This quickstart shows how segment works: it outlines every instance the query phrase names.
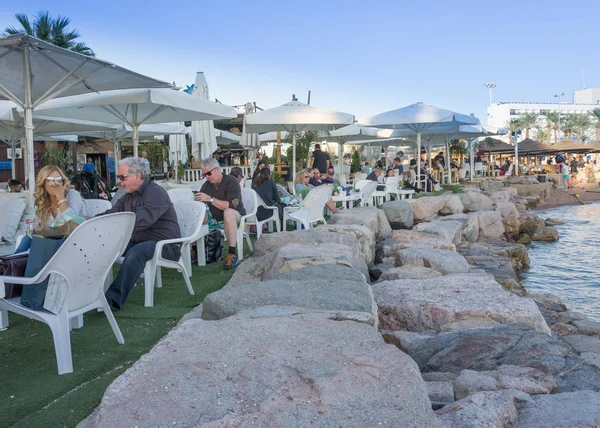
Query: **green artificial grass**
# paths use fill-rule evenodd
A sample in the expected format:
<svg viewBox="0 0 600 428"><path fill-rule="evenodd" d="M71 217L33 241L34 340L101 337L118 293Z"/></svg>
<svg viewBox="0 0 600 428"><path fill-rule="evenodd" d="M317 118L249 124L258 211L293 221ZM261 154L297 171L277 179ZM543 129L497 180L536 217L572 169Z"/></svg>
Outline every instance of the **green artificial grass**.
<svg viewBox="0 0 600 428"><path fill-rule="evenodd" d="M463 188L461 185L452 185L448 186L443 186L440 191L430 192L413 193L413 198L417 199L422 197L431 196L436 196L447 193L449 190L453 193L464 193Z"/></svg>
<svg viewBox="0 0 600 428"><path fill-rule="evenodd" d="M138 280L138 286L132 290L122 310L114 313L125 340L125 345L119 345L103 313L92 311L84 314L84 328L72 330L71 338L74 372L58 376L54 347L50 329L46 325L9 312L9 329L0 333L0 427L73 427L89 415L99 403L107 386L144 354L148 352L184 315L200 304L207 294L221 289L234 272L224 270L224 261L202 267L194 266L191 280L195 295L189 294L181 273L171 269L162 269L163 287L155 290L154 299L155 307L145 308L143 280Z"/></svg>

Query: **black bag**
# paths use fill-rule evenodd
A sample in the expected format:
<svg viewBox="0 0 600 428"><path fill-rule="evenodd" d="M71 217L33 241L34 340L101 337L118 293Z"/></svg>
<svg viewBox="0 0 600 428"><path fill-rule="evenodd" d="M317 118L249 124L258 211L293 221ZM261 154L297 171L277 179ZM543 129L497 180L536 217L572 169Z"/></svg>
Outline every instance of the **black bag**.
<svg viewBox="0 0 600 428"><path fill-rule="evenodd" d="M211 230L205 238L205 242L206 264L219 261L222 259L222 253L224 241L223 235L220 230Z"/></svg>
<svg viewBox="0 0 600 428"><path fill-rule="evenodd" d="M5 276L24 277L28 255L26 254L20 254L18 255L0 257L0 275ZM8 299L21 296L23 285L21 284L5 283L5 299Z"/></svg>
<svg viewBox="0 0 600 428"><path fill-rule="evenodd" d="M34 277L47 263L54 255L65 240L64 238L58 239L40 237L33 235L30 250L25 271L25 277ZM27 285L23 289L20 301L21 305L25 306L34 310L42 310L49 280L48 277L40 283Z"/></svg>

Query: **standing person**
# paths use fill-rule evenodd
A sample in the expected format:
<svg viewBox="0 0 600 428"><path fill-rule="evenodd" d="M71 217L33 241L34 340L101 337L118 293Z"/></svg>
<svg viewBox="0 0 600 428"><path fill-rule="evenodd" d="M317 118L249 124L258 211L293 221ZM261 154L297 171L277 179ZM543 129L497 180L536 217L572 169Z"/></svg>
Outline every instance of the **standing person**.
<svg viewBox="0 0 600 428"><path fill-rule="evenodd" d="M393 169L397 171L397 175L401 175L402 174L404 170L402 165L401 160L399 157L395 157L393 161L394 164Z"/></svg>
<svg viewBox="0 0 600 428"><path fill-rule="evenodd" d="M175 210L166 190L159 185L149 180L148 171L141 158L131 157L119 161L117 178L125 194L111 208L97 216L120 212L133 212L136 216L135 224L130 241L124 253L124 260L118 274L105 294L109 305L117 310L121 309L129 293L144 270L146 262L153 258L157 241L180 238L181 234ZM180 244L168 244L163 247L162 256L166 259L176 261L181 257L181 251Z"/></svg>
<svg viewBox="0 0 600 428"><path fill-rule="evenodd" d="M151 178L149 179L152 179L151 174L151 167L150 162L148 158L148 153L145 151L144 150L141 154L141 158L143 163L146 167L147 171L147 176Z"/></svg>
<svg viewBox="0 0 600 428"><path fill-rule="evenodd" d="M213 158L207 158L202 163L202 171L207 180L194 198L196 201L208 203L209 210L205 220L209 225L209 229L219 229L224 230L229 246L229 250L226 260L225 269L231 269L239 265L236 249L238 222L241 216L247 214L243 205L240 185L237 179L230 175L224 175L217 160Z"/></svg>
<svg viewBox="0 0 600 428"><path fill-rule="evenodd" d="M313 168L318 168L319 172L323 174L327 172L327 170L330 166L330 160L328 155L321 151L320 144L315 144L314 149L312 153L310 167Z"/></svg>
<svg viewBox="0 0 600 428"><path fill-rule="evenodd" d="M95 171L95 166L91 157L89 157L87 158L87 162L83 167L83 171L86 171L93 174Z"/></svg>
<svg viewBox="0 0 600 428"><path fill-rule="evenodd" d="M109 175L110 181L109 185L109 189L114 189L116 185L116 167L114 155L113 151L108 151L107 154L107 164Z"/></svg>

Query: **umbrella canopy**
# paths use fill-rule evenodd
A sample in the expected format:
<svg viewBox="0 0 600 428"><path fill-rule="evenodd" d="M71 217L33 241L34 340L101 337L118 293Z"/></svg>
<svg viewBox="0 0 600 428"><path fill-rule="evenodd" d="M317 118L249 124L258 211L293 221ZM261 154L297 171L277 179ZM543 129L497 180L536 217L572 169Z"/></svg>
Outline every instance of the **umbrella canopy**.
<svg viewBox="0 0 600 428"><path fill-rule="evenodd" d="M259 141L261 144L264 143L268 143L277 142L277 132L268 132L260 134L259 135ZM288 138L289 134L288 132L284 131L280 131L280 141L283 141Z"/></svg>
<svg viewBox="0 0 600 428"><path fill-rule="evenodd" d="M175 178L177 182L178 180L182 178L178 176L178 168L179 162L185 164L188 159L188 153L186 135L178 134L174 134L168 136L169 154L169 162L174 165L173 169L175 173Z"/></svg>
<svg viewBox="0 0 600 428"><path fill-rule="evenodd" d="M138 155L139 126L146 123L178 122L192 120L227 119L237 117L237 112L231 107L220 104L169 89L128 89L124 90L106 91L99 93L85 94L51 100L38 108L38 114L50 117L57 117L70 118L131 126L133 130L134 156Z"/></svg>
<svg viewBox="0 0 600 428"><path fill-rule="evenodd" d="M192 156L197 159L205 159L212 156L212 155L217 149L217 141L212 131L214 127L214 124L212 120L196 120L192 122L191 130L192 148ZM209 94L209 90L207 82L203 72L197 72L196 79L190 94L201 99L210 100Z"/></svg>
<svg viewBox="0 0 600 428"><path fill-rule="evenodd" d="M296 173L296 137L299 132L306 131L322 131L331 130L354 123L354 116L350 114L339 112L332 110L314 107L297 101L291 101L283 105L246 116L245 131L251 133L258 133L276 131L286 131L292 134L293 160L293 173L294 177Z"/></svg>
<svg viewBox="0 0 600 428"><path fill-rule="evenodd" d="M367 117L360 120L358 125L392 129L403 129L412 131L416 133L417 145L417 154L421 152L421 138L422 134L427 134L449 132L455 129L458 130L459 125L478 125L479 121L474 115L466 115L443 109L419 102L402 108ZM420 162L417 162L417 177L420 177Z"/></svg>
<svg viewBox="0 0 600 428"><path fill-rule="evenodd" d="M168 88L170 84L148 77L114 65L114 64L68 50L26 35L15 35L0 39L0 100L11 100L24 110L24 118L26 133L26 170L32 196L35 185L33 150L33 110L52 98L113 89L138 88Z"/></svg>
<svg viewBox="0 0 600 428"><path fill-rule="evenodd" d="M218 145L223 145L225 146L233 144L239 144L242 138L239 136L230 132L220 130L212 128Z"/></svg>
<svg viewBox="0 0 600 428"><path fill-rule="evenodd" d="M241 136L241 140L240 143L243 148L249 152L247 158L251 159L255 158L259 148L261 144L258 133L248 132L246 128L246 118L250 115L254 114L256 110L255 106L251 103L246 103L245 106L244 124Z"/></svg>

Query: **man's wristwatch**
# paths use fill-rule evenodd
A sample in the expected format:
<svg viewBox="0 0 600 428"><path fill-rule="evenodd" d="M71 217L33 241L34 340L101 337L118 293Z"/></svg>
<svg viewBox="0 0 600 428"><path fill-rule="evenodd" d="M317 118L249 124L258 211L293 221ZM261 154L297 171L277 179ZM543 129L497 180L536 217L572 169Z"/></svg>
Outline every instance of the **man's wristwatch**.
<svg viewBox="0 0 600 428"><path fill-rule="evenodd" d="M214 202L214 198L212 196L209 201L210 205L211 204Z"/></svg>

